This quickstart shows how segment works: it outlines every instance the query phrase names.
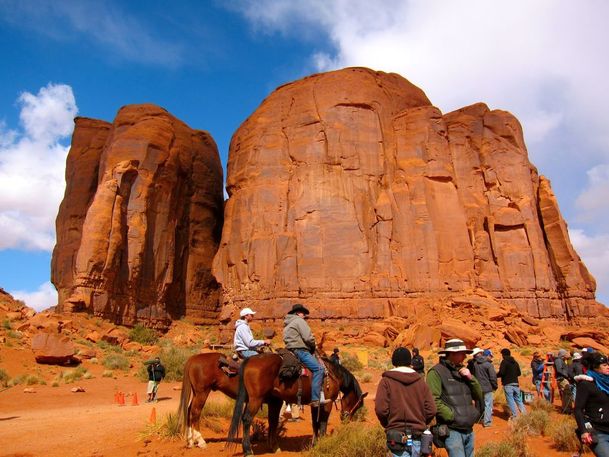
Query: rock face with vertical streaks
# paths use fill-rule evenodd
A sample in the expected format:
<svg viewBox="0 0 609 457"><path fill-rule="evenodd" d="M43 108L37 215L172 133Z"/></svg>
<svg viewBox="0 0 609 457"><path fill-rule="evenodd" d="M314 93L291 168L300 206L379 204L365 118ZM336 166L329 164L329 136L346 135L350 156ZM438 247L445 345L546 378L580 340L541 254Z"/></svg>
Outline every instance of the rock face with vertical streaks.
<svg viewBox="0 0 609 457"><path fill-rule="evenodd" d="M222 223L223 193L223 173L215 143L207 132L192 129L163 109L153 105L131 105L122 108L113 123L77 117L66 169L66 192L57 219L57 242L52 259L52 280L58 290L60 311L84 310L128 325L142 320L147 325L165 327L171 320L185 316L213 319L217 316L219 290L211 272L211 263L219 242Z"/></svg>
<svg viewBox="0 0 609 457"><path fill-rule="evenodd" d="M279 317L295 302L305 302L318 317L343 317L362 318L423 313L436 301L463 301L465 297L486 297L489 301L515 305L519 310L541 317L586 316L599 309L594 297L595 283L573 248L549 183L529 161L521 127L513 115L477 104L443 115L419 89L400 76L358 68L352 68L316 75L277 88L239 128L231 141L227 181L228 199L221 245L214 261L214 275L222 287L224 306L250 306L268 317Z"/></svg>

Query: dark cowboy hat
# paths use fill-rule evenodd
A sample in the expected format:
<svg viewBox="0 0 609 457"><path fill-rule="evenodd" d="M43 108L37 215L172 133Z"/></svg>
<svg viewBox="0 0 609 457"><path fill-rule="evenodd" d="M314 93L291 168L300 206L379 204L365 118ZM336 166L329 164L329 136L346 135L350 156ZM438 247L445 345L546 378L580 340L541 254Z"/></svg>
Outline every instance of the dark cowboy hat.
<svg viewBox="0 0 609 457"><path fill-rule="evenodd" d="M294 304L288 314L295 314L299 312L301 312L306 315L309 315L309 310L301 304Z"/></svg>

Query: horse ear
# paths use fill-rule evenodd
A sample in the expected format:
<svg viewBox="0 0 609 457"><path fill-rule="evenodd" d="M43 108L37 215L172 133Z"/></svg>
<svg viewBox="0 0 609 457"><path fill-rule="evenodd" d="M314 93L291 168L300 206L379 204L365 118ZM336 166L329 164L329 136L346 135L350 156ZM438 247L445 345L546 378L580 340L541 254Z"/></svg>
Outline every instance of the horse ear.
<svg viewBox="0 0 609 457"><path fill-rule="evenodd" d="M360 399L364 400L363 399L368 395L368 392L364 392L360 397Z"/></svg>

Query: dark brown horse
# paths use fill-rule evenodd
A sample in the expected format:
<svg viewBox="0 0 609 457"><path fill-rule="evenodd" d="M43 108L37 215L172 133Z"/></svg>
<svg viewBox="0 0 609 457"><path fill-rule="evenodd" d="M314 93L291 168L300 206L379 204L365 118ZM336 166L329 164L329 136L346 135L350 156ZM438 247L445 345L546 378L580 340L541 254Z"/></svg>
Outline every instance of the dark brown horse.
<svg viewBox="0 0 609 457"><path fill-rule="evenodd" d="M225 355L216 352L192 355L185 364L181 395L178 413L178 418L182 432L186 431L187 443L188 447L197 446L205 449L206 445L200 431L200 417L210 391L220 391L233 399L237 397L239 382L239 376L228 376L219 366L219 359Z"/></svg>
<svg viewBox="0 0 609 457"><path fill-rule="evenodd" d="M301 376L300 384L297 378L286 381L280 380L279 371L282 361L281 357L273 352L248 358L242 365L239 378L239 388L227 441L234 443L238 434L240 420L243 424L243 450L245 455L252 455L250 436L250 427L254 417L263 403L268 403L268 443L272 451L277 450L277 430L282 402L294 404L298 401L299 383L302 389L301 404L309 404L311 400L311 376ZM341 392L341 417L350 418L363 404L363 400L367 393L362 393L359 383L347 369L324 358L329 374L324 380L323 388L325 398L333 401L319 407L311 408L313 431L313 439L326 433L328 419L334 402Z"/></svg>

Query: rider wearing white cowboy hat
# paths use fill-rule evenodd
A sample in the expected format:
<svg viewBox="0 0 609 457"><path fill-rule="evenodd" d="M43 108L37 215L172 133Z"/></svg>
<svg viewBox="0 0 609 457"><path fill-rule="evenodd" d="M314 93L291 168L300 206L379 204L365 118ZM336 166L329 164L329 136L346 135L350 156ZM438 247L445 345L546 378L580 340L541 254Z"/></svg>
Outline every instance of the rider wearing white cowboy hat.
<svg viewBox="0 0 609 457"><path fill-rule="evenodd" d="M254 339L252 332L249 326L249 322L253 319L255 312L250 307L240 310L240 318L235 323L234 348L240 357L244 359L258 354L257 349L270 344L270 340L258 340Z"/></svg>

